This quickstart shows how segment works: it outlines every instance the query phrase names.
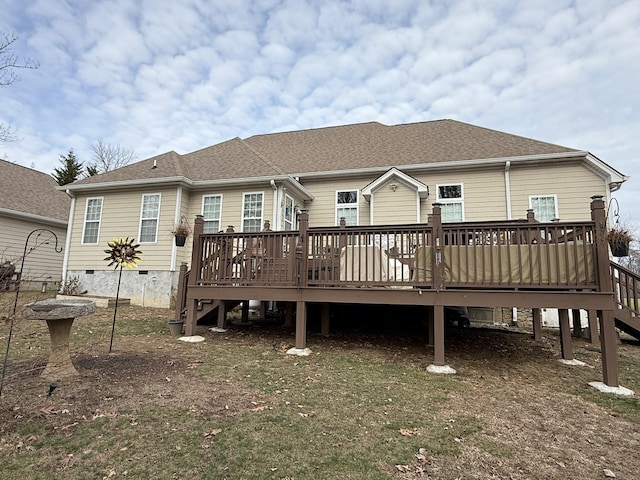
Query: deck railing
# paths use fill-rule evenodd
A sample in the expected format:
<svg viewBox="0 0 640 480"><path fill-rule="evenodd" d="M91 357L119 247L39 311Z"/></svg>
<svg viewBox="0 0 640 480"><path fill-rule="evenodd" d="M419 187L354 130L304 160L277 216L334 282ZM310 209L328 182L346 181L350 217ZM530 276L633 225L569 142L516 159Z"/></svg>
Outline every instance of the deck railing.
<svg viewBox="0 0 640 480"><path fill-rule="evenodd" d="M435 204L429 223L412 225L370 226L308 228L308 213L299 214L299 230L274 232L267 227L263 232L237 233L231 229L226 233L201 234L202 220L196 220L190 285L332 287L431 288L435 289L462 288L597 290L599 281L597 255L597 244L596 221L537 223L530 211L527 220L441 224L439 206Z"/></svg>
<svg viewBox="0 0 640 480"><path fill-rule="evenodd" d="M621 307L627 307L633 316L640 317L640 275L631 271L614 262L610 262L611 272L611 277L613 286L613 290L616 301Z"/></svg>

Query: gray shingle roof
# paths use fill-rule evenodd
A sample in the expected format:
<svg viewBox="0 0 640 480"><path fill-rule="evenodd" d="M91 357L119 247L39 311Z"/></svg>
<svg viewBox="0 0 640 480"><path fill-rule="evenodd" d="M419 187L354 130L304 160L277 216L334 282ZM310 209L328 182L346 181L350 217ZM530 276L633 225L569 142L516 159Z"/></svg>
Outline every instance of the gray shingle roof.
<svg viewBox="0 0 640 480"><path fill-rule="evenodd" d="M376 122L252 136L244 140L237 138L184 155L172 151L101 175L84 179L74 183L78 185L176 177L185 177L194 181L277 176L284 174L298 174L380 167L403 166L444 162L578 152L573 149L451 120L434 121L388 126Z"/></svg>
<svg viewBox="0 0 640 480"><path fill-rule="evenodd" d="M0 208L58 220L67 221L69 213L70 199L63 191L57 190L58 184L50 175L25 167L2 160L0 160Z"/></svg>

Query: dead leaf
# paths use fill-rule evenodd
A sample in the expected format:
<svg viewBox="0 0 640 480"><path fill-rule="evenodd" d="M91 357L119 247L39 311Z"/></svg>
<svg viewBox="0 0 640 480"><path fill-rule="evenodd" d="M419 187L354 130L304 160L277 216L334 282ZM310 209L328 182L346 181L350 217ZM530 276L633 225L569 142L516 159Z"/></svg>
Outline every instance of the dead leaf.
<svg viewBox="0 0 640 480"><path fill-rule="evenodd" d="M616 476L614 472L613 472L609 469L603 469L603 474L608 478L616 478Z"/></svg>
<svg viewBox="0 0 640 480"><path fill-rule="evenodd" d="M266 409L267 407L266 405L262 405L251 409L250 411L253 412L260 412Z"/></svg>
<svg viewBox="0 0 640 480"><path fill-rule="evenodd" d="M400 465L398 464L394 467L400 472L408 472L409 470L409 469L408 465Z"/></svg>
<svg viewBox="0 0 640 480"><path fill-rule="evenodd" d="M409 429L403 428L399 430L400 434L404 436L412 436L417 434L417 430L416 428L412 429Z"/></svg>
<svg viewBox="0 0 640 480"><path fill-rule="evenodd" d="M210 438L215 436L222 432L222 430L220 429L214 429L209 432L205 433L204 436L206 438Z"/></svg>
<svg viewBox="0 0 640 480"><path fill-rule="evenodd" d="M48 406L50 407L44 407L40 409L41 412L47 415L50 415L59 413L61 411L55 409L53 406Z"/></svg>

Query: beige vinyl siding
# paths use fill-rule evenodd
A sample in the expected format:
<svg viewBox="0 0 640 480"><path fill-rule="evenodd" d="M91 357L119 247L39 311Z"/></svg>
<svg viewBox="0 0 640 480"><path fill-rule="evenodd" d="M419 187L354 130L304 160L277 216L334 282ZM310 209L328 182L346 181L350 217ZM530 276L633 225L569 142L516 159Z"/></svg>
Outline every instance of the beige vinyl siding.
<svg viewBox="0 0 640 480"><path fill-rule="evenodd" d="M257 186L256 185L238 188L219 188L203 191L193 192L190 194L189 207L189 218L194 219L196 215L202 214L202 202L203 196L210 195L222 195L221 216L221 229L225 231L229 225L233 226L236 232L240 232L242 228L242 205L244 193L261 192L264 194L263 199L263 222L267 220L273 225L274 224L273 213L273 202L274 192L270 185L265 186L263 185ZM191 225L194 220L190 220Z"/></svg>
<svg viewBox="0 0 640 480"><path fill-rule="evenodd" d="M432 210L432 204L437 202L437 185L462 184L464 197L463 201L464 221L502 220L507 218L505 189L504 170L496 168L486 168L473 170L457 170L433 172L413 176L429 186L429 199L424 201L421 214L423 223L427 221L427 216Z"/></svg>
<svg viewBox="0 0 640 480"><path fill-rule="evenodd" d="M344 179L334 178L322 180L302 181L306 189L315 197L313 201L304 206L309 209L309 225L315 227L336 225L336 192L347 190L358 190L359 225L369 225L369 204L362 195L361 190L372 181L376 178L375 176Z"/></svg>
<svg viewBox="0 0 640 480"><path fill-rule="evenodd" d="M524 218L529 207L529 196L534 195L557 195L558 216L561 221L585 221L591 219L590 206L590 196L595 195L606 195L606 188L605 181L594 172L577 162L559 163L540 166L512 166L510 173L512 208L514 218Z"/></svg>
<svg viewBox="0 0 640 480"><path fill-rule="evenodd" d="M66 237L66 228L9 216L0 216L0 263L10 261L15 265L16 271L20 270L23 255L27 238L32 231L39 228L51 230L57 236L59 253L55 251L55 240L50 233L45 231L33 233L30 238L24 263L24 270L22 278L27 281L43 282L59 282L61 278L64 246Z"/></svg>
<svg viewBox="0 0 640 480"><path fill-rule="evenodd" d="M384 184L372 194L373 224L381 225L388 224L411 224L417 222L417 190L393 179ZM395 192L391 187L392 184L396 186Z"/></svg>
<svg viewBox="0 0 640 480"><path fill-rule="evenodd" d="M73 247L70 252L68 268L72 270L92 269L97 270L108 269L104 251L107 247L107 242L116 237L132 237L138 239L139 232L142 194L161 193L157 240L156 243L146 243L141 245L142 255L139 270L166 270L170 269L173 238L171 231L175 220L176 192L176 187L161 189L141 189L135 192L109 192L102 195L91 195L90 197L103 196L103 206L98 245L81 245L81 240L87 196L77 196L71 243Z"/></svg>

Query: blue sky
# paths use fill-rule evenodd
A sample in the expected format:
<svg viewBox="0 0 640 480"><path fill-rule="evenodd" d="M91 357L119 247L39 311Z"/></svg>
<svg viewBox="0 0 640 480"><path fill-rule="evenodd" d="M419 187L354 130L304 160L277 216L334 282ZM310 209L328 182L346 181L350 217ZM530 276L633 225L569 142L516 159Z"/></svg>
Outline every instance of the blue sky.
<svg viewBox="0 0 640 480"><path fill-rule="evenodd" d="M0 91L0 122L17 128L20 141L0 145L0 158L50 173L58 164L59 155L73 148L81 162L90 160L90 147L98 138L136 150L140 159L171 150L185 153L238 136L370 121L392 124L449 118L591 152L631 178L617 194L623 220L635 224L640 235L640 163L637 158L640 151L640 3L636 0L489 0L485 1L405 0L304 1L286 0L180 0L10 0L3 2L0 32L18 34L13 53L39 60L40 70L19 72L20 81Z"/></svg>

